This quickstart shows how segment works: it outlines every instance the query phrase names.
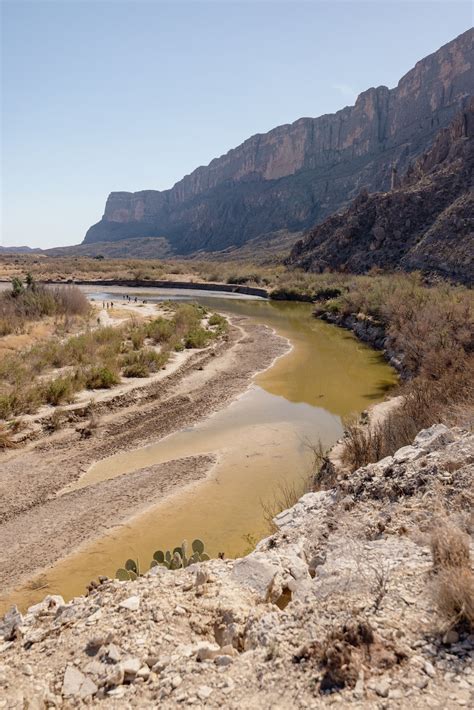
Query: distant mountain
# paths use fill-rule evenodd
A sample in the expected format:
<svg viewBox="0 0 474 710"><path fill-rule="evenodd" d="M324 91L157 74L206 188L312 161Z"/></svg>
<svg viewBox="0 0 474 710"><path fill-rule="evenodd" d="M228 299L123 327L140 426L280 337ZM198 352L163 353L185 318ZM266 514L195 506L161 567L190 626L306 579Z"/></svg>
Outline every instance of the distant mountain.
<svg viewBox="0 0 474 710"><path fill-rule="evenodd" d="M311 230L292 250L287 263L307 270L319 272L330 269L361 273L368 271L371 267L414 269L441 274L445 277L472 284L474 280L474 97L464 110L459 113L448 128L440 130L432 147L418 158L398 184L390 192L369 194L364 190L345 211L331 216Z"/></svg>
<svg viewBox="0 0 474 710"><path fill-rule="evenodd" d="M6 247L0 246L0 253L9 254L13 254L18 253L16 254L35 253L40 253L43 251L39 248L33 248L26 246L20 246L16 247L14 246L10 247Z"/></svg>
<svg viewBox="0 0 474 710"><path fill-rule="evenodd" d="M289 233L301 232L345 205L364 187L371 191L389 189L393 164L401 175L413 160L430 146L439 129L448 125L467 97L474 92L474 30L471 29L422 60L400 80L397 87L391 90L384 86L368 89L359 96L354 106L317 118L302 118L293 123L254 136L205 167L200 167L166 191L114 192L109 195L102 220L89 229L84 244L148 237L161 237L167 240L173 253L183 255L203 250L208 252L241 246L250 240L283 230Z"/></svg>
<svg viewBox="0 0 474 710"><path fill-rule="evenodd" d="M117 242L101 242L63 247L57 247L48 249L43 252L46 256L57 257L82 256L86 257L123 258L153 259L168 258L171 254L171 250L166 240L159 238L141 238L143 239L121 240Z"/></svg>

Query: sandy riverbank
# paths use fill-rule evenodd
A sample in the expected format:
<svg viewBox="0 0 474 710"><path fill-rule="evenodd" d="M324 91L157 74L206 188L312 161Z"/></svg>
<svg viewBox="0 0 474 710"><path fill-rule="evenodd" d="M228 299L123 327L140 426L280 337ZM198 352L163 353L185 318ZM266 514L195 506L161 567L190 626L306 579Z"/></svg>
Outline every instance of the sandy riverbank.
<svg viewBox="0 0 474 710"><path fill-rule="evenodd" d="M192 354L180 367L165 378L97 403L94 410L98 425L87 440L72 425L48 437L43 437L24 448L1 456L0 499L0 538L6 541L0 563L0 576L7 581L3 588L3 594L88 542L101 536L116 526L176 490L204 476L212 467L211 457L196 457L190 460L174 461L97 484L91 488L58 496L61 490L77 480L93 462L118 452L146 445L186 426L190 426L226 405L248 387L254 374L270 365L274 359L288 350L288 342L265 326L255 324L244 318L235 317L227 339Z"/></svg>

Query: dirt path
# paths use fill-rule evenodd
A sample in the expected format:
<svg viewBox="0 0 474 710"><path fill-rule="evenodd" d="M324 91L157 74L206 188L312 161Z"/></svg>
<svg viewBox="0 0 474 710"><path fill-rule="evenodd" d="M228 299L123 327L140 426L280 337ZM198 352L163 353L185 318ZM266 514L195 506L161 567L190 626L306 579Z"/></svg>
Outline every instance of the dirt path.
<svg viewBox="0 0 474 710"><path fill-rule="evenodd" d="M2 591L13 588L21 581L72 552L85 542L95 539L133 515L147 503L151 506L157 497L189 483L206 474L212 463L207 457L199 457L190 464L185 460L172 462L122 476L58 498L59 491L79 478L93 462L116 453L155 442L174 431L193 424L224 406L246 389L255 373L269 366L275 358L288 350L288 343L267 327L235 317L228 338L192 355L181 367L164 379L98 403L93 411L99 422L87 439L75 428L74 421L64 430L0 457L0 537L3 549L0 561L0 577L7 581Z"/></svg>

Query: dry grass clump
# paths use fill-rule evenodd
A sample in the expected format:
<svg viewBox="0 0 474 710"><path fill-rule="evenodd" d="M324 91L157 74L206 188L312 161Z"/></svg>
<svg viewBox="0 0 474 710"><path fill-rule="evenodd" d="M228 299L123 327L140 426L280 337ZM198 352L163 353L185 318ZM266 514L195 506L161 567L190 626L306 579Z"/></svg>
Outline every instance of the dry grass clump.
<svg viewBox="0 0 474 710"><path fill-rule="evenodd" d="M298 663L312 661L316 663L320 672L319 689L321 693L329 693L338 691L346 687L354 688L361 670L379 669L384 670L402 662L406 656L393 644L377 636L367 620L355 620L331 630L323 641L317 641L303 647L293 658L293 662Z"/></svg>
<svg viewBox="0 0 474 710"><path fill-rule="evenodd" d="M304 494L312 490L312 475L311 475L302 476L300 480L293 482L283 482L277 485L272 494L272 498L266 500L260 499L260 504L265 522L269 530L273 532L277 529L273 521L274 517L283 511L293 507Z"/></svg>
<svg viewBox="0 0 474 710"><path fill-rule="evenodd" d="M459 529L448 524L443 524L434 530L431 537L431 547L433 562L433 569L435 576L433 582L433 594L440 613L451 627L463 628L471 632L474 628L474 574L471 567L469 540L468 536Z"/></svg>

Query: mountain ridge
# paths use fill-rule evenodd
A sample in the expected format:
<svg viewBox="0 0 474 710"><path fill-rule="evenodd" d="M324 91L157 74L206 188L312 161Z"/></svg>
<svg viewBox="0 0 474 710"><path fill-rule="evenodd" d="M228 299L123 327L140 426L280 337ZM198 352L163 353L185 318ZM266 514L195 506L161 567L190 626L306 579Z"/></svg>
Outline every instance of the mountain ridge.
<svg viewBox="0 0 474 710"><path fill-rule="evenodd" d="M363 190L344 212L331 215L311 230L294 246L286 263L312 272L321 272L327 269L363 273L374 267L389 269L421 270L466 283L472 283L474 266L474 98L472 96L465 109L457 114L450 126L439 131L432 146L411 165L404 176L387 192L368 193Z"/></svg>
<svg viewBox="0 0 474 710"><path fill-rule="evenodd" d="M167 239L174 254L186 255L200 250L213 251L239 246L263 234L283 229L293 232L305 230L344 205L364 187L372 191L388 188L391 166L396 163L401 171L431 143L438 129L448 124L474 86L473 30L471 29L420 61L402 77L395 88L380 87L368 89L360 94L354 106L315 118L303 118L251 137L219 158L215 158L206 166L201 166L166 191L144 190L136 193L114 192L109 195L103 218L88 230L84 243L101 242L144 237L161 237Z"/></svg>

